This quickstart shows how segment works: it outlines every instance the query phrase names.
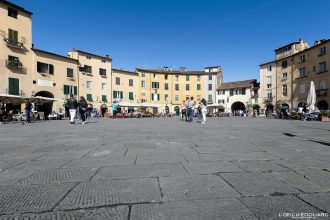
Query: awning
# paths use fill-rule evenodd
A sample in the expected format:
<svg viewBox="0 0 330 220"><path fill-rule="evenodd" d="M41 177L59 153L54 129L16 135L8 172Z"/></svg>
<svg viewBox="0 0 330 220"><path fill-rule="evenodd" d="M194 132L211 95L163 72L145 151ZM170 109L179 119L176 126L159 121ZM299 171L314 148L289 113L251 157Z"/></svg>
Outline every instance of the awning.
<svg viewBox="0 0 330 220"><path fill-rule="evenodd" d="M41 103L39 104L50 103L56 101L65 101L61 99L47 97L39 96L34 96L36 97L27 98L31 101L29 102L36 103Z"/></svg>
<svg viewBox="0 0 330 220"><path fill-rule="evenodd" d="M124 107L140 107L140 104L139 103L129 102L119 102L118 105Z"/></svg>
<svg viewBox="0 0 330 220"><path fill-rule="evenodd" d="M157 104L150 103L144 102L143 104L142 102L140 106L143 107L158 108L162 107L161 106Z"/></svg>
<svg viewBox="0 0 330 220"><path fill-rule="evenodd" d="M24 103L25 98L21 96L6 94L0 94L0 101L6 104L15 104L15 105Z"/></svg>
<svg viewBox="0 0 330 220"><path fill-rule="evenodd" d="M208 107L206 108L224 108L224 106L220 104L211 104L206 106Z"/></svg>

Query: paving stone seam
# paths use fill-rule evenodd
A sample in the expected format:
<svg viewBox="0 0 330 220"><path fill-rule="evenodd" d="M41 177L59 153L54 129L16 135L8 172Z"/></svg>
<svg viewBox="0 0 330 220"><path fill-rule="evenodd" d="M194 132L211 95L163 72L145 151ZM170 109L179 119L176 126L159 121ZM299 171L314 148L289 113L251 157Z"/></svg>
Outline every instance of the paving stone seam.
<svg viewBox="0 0 330 220"><path fill-rule="evenodd" d="M93 151L93 149L90 150L86 153L80 157L80 159L85 158L89 153Z"/></svg>
<svg viewBox="0 0 330 220"><path fill-rule="evenodd" d="M38 157L32 159L31 161L38 161L36 160L48 154L50 153L48 152L44 154L43 154Z"/></svg>
<svg viewBox="0 0 330 220"><path fill-rule="evenodd" d="M137 165L137 156L136 154L135 159L133 165Z"/></svg>
<svg viewBox="0 0 330 220"><path fill-rule="evenodd" d="M131 218L132 205L129 205L128 207L128 211L127 220L130 220Z"/></svg>
<svg viewBox="0 0 330 220"><path fill-rule="evenodd" d="M189 173L189 171L182 163L182 162L177 163L180 164L183 168L188 174L193 175L190 171Z"/></svg>
<svg viewBox="0 0 330 220"><path fill-rule="evenodd" d="M299 196L301 195L295 195L295 197L305 203L318 210L325 213L329 213L327 211L320 208L305 200L301 197ZM312 193L315 194L317 193Z"/></svg>
<svg viewBox="0 0 330 220"><path fill-rule="evenodd" d="M126 157L128 150L128 149L127 147L124 153L124 159Z"/></svg>
<svg viewBox="0 0 330 220"><path fill-rule="evenodd" d="M56 207L70 194L73 190L74 189L81 183L77 183L75 184L74 184L72 188L69 190L68 191L64 196L63 194L63 196L50 210L53 212Z"/></svg>
<svg viewBox="0 0 330 220"><path fill-rule="evenodd" d="M95 171L93 175L91 175L91 178L90 176L89 181L84 181L87 182L91 182L94 177L95 177L102 167L101 165L100 167L98 167Z"/></svg>
<svg viewBox="0 0 330 220"><path fill-rule="evenodd" d="M262 219L256 216L256 213L253 212L241 199L244 198L244 197L240 198L237 198L238 201L252 213L255 218L260 220Z"/></svg>
<svg viewBox="0 0 330 220"><path fill-rule="evenodd" d="M231 187L242 197L243 197L243 194L238 191L232 184L223 177L222 178L221 174L218 174L214 176L218 176L220 178Z"/></svg>
<svg viewBox="0 0 330 220"><path fill-rule="evenodd" d="M160 183L160 179L161 178L157 177L157 181L160 192L161 197L160 200L162 201L164 197L163 191Z"/></svg>

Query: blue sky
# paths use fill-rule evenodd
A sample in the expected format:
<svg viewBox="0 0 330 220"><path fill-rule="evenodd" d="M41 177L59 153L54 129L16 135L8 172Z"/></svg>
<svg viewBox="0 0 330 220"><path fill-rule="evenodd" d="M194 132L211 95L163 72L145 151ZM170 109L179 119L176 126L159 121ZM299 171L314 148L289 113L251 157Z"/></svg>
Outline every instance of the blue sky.
<svg viewBox="0 0 330 220"><path fill-rule="evenodd" d="M46 50L64 55L70 49L75 47L83 50L102 55L109 54L113 59L113 67L133 70L137 67L146 68L159 68L165 66L177 69L181 66L185 66L191 70L200 70L207 66L222 65L225 82L255 78L259 79L259 64L270 61L274 59L274 49L302 38L311 45L316 40L330 38L330 0L324 0L189 0L46 0L11 0L11 1L33 12L33 41L36 48Z"/></svg>

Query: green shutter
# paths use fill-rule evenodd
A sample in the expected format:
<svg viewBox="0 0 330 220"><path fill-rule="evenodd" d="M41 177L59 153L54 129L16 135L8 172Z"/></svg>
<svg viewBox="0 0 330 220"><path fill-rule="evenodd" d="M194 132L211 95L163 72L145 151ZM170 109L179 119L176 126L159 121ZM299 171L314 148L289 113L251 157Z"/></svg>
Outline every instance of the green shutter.
<svg viewBox="0 0 330 220"><path fill-rule="evenodd" d="M230 96L233 96L233 89L230 89Z"/></svg>
<svg viewBox="0 0 330 220"><path fill-rule="evenodd" d="M106 95L102 95L102 102L107 102L107 96Z"/></svg>
<svg viewBox="0 0 330 220"><path fill-rule="evenodd" d="M92 102L93 101L92 96L92 94L87 94L87 101Z"/></svg>
<svg viewBox="0 0 330 220"><path fill-rule="evenodd" d="M116 91L113 91L113 97L115 100L116 96Z"/></svg>
<svg viewBox="0 0 330 220"><path fill-rule="evenodd" d="M134 100L133 96L133 92L129 92L129 100Z"/></svg>
<svg viewBox="0 0 330 220"><path fill-rule="evenodd" d="M157 100L160 100L160 94L157 94Z"/></svg>
<svg viewBox="0 0 330 220"><path fill-rule="evenodd" d="M51 64L49 64L49 74L54 75L54 66Z"/></svg>
<svg viewBox="0 0 330 220"><path fill-rule="evenodd" d="M67 85L64 85L64 95L70 94L68 92L69 89Z"/></svg>
<svg viewBox="0 0 330 220"><path fill-rule="evenodd" d="M123 92L121 90L120 95L120 99L123 99Z"/></svg>
<svg viewBox="0 0 330 220"><path fill-rule="evenodd" d="M13 31L14 35L14 41L17 42L18 42L18 32L17 31Z"/></svg>
<svg viewBox="0 0 330 220"><path fill-rule="evenodd" d="M190 80L190 76L188 75L186 75L186 81L189 81Z"/></svg>
<svg viewBox="0 0 330 220"><path fill-rule="evenodd" d="M152 100L154 100L154 94L151 95Z"/></svg>
<svg viewBox="0 0 330 220"><path fill-rule="evenodd" d="M77 86L74 86L74 95L77 95Z"/></svg>
<svg viewBox="0 0 330 220"><path fill-rule="evenodd" d="M242 95L245 95L246 93L246 89L244 88L242 88Z"/></svg>
<svg viewBox="0 0 330 220"><path fill-rule="evenodd" d="M13 78L9 78L9 89L8 93L12 95L19 95L19 79Z"/></svg>
<svg viewBox="0 0 330 220"><path fill-rule="evenodd" d="M200 90L201 86L200 84L197 84L197 90Z"/></svg>

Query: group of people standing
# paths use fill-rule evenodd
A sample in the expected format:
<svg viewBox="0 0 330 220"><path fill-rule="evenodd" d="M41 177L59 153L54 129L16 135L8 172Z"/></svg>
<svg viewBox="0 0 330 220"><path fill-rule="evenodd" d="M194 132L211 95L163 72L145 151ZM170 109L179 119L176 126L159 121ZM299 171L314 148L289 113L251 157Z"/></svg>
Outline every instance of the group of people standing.
<svg viewBox="0 0 330 220"><path fill-rule="evenodd" d="M198 121L203 124L207 123L206 122L206 114L207 110L206 105L207 107L206 101L207 100L203 99L197 105L196 100L195 102L192 96L191 98L185 101L183 101L180 107L181 107L181 120L184 120L188 122L193 122L193 118L195 115L195 109L197 109L197 113Z"/></svg>
<svg viewBox="0 0 330 220"><path fill-rule="evenodd" d="M82 124L86 124L86 116L87 108L88 104L86 100L83 96L81 96L79 101L76 100L72 94L71 94L69 99L67 101L68 106L70 115L70 122L71 124L75 124L75 119L77 115L77 109L79 113L82 123Z"/></svg>

